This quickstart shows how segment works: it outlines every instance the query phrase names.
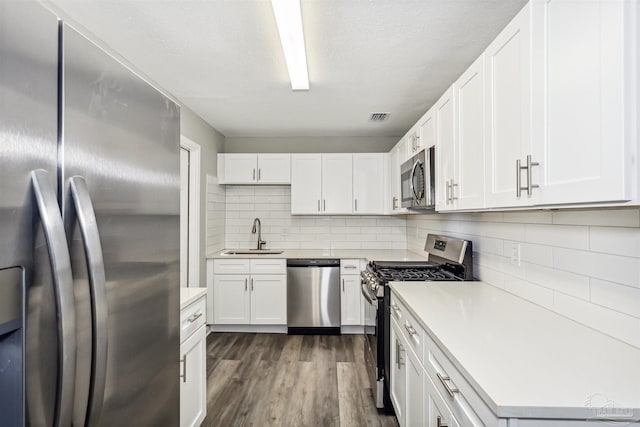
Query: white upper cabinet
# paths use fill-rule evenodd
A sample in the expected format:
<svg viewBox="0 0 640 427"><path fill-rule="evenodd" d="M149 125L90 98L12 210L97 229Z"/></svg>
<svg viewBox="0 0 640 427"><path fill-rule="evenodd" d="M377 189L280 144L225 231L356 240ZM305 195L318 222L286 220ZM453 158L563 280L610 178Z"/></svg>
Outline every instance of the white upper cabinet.
<svg viewBox="0 0 640 427"><path fill-rule="evenodd" d="M257 176L257 154L218 154L218 175L220 183L231 184L251 184L256 182Z"/></svg>
<svg viewBox="0 0 640 427"><path fill-rule="evenodd" d="M516 193L517 176L522 172L516 169L517 161L526 160L526 156L532 153L531 124L531 56L531 35L530 31L531 5L527 4L497 37L486 50L485 55L486 108L485 145L485 197L487 207L503 207L528 205L535 201L538 193L528 196L517 198Z"/></svg>
<svg viewBox="0 0 640 427"><path fill-rule="evenodd" d="M449 187L449 196L457 209L476 209L484 207L484 133L485 120L484 109L484 55L481 55L462 75L454 85L455 101L455 120L456 124L454 158L454 173L452 182Z"/></svg>
<svg viewBox="0 0 640 427"><path fill-rule="evenodd" d="M218 154L218 176L220 184L290 184L291 180L291 154L287 153L267 154L250 154L227 153L223 154Z"/></svg>
<svg viewBox="0 0 640 427"><path fill-rule="evenodd" d="M434 107L434 112L436 128L436 156L437 160L436 181L436 210L441 211L446 211L455 209L454 202L454 196L451 195L452 182L455 176L455 139L453 87L450 87L436 103Z"/></svg>
<svg viewBox="0 0 640 427"><path fill-rule="evenodd" d="M384 209L383 191L384 185L384 154L380 153L367 153L363 154L353 154L353 214L384 214Z"/></svg>
<svg viewBox="0 0 640 427"><path fill-rule="evenodd" d="M435 145L436 134L436 130L434 113L434 109L432 108L425 113L418 123L419 125L418 131L419 137L419 149L428 148Z"/></svg>
<svg viewBox="0 0 640 427"><path fill-rule="evenodd" d="M258 164L257 183L262 184L290 184L291 180L291 154L287 153L279 154L258 154Z"/></svg>
<svg viewBox="0 0 640 427"><path fill-rule="evenodd" d="M634 109L638 99L636 60L638 56L636 27L638 19L637 2L620 0L535 0L532 5L533 140L532 161L540 165L533 167L532 185L539 185L540 204L557 204L623 201L632 198L632 180L637 184L636 157L630 153L637 149L637 113Z"/></svg>
<svg viewBox="0 0 640 427"><path fill-rule="evenodd" d="M321 214L322 210L322 154L293 154L291 164L291 214Z"/></svg>
<svg viewBox="0 0 640 427"><path fill-rule="evenodd" d="M424 146L422 145L422 141L419 128L419 125L415 125L409 132L406 136L407 159L411 157L418 153Z"/></svg>
<svg viewBox="0 0 640 427"><path fill-rule="evenodd" d="M351 214L353 210L352 206L353 200L353 154L331 154L322 154L322 184L323 189L322 212L325 214Z"/></svg>

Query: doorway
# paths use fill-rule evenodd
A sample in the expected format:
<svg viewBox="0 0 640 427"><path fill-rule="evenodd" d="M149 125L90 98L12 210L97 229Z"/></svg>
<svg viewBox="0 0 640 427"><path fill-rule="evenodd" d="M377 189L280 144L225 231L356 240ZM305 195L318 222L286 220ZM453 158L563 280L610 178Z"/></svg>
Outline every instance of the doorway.
<svg viewBox="0 0 640 427"><path fill-rule="evenodd" d="M199 226L200 210L200 145L181 135L180 152L180 287L200 287L199 278L200 248Z"/></svg>

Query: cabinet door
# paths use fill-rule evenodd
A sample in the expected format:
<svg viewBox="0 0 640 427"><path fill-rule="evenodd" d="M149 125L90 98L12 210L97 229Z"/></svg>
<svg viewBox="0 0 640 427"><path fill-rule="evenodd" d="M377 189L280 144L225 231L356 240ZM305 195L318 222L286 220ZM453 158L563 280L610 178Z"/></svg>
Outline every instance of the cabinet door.
<svg viewBox="0 0 640 427"><path fill-rule="evenodd" d="M203 325L180 345L181 358L180 369L180 427L195 427L199 426L206 416L206 326Z"/></svg>
<svg viewBox="0 0 640 427"><path fill-rule="evenodd" d="M424 388L423 388L425 407L425 421L424 425L428 427L440 427L444 425L451 427L457 427L458 425L453 418L449 409L436 388L432 380L427 373L423 371Z"/></svg>
<svg viewBox="0 0 640 427"><path fill-rule="evenodd" d="M390 336L390 370L390 396L398 421L400 427L406 427L406 415L405 411L406 407L406 360L405 349L402 343L401 334L397 329L397 325L395 321L391 321Z"/></svg>
<svg viewBox="0 0 640 427"><path fill-rule="evenodd" d="M322 212L325 214L351 214L353 211L352 207L353 195L353 154L322 154Z"/></svg>
<svg viewBox="0 0 640 427"><path fill-rule="evenodd" d="M454 210L454 204L450 194L449 185L455 176L455 145L454 108L453 87L450 87L435 105L434 109L436 129L436 155L437 159L436 200L436 210L441 211Z"/></svg>
<svg viewBox="0 0 640 427"><path fill-rule="evenodd" d="M532 153L531 136L531 98L530 94L531 84L531 31L530 24L532 3L528 3L497 37L485 51L485 78L486 86L485 111L487 115L485 131L485 198L487 207L500 207L519 206L533 204L535 200L524 195L516 198L516 160L526 160L526 155Z"/></svg>
<svg viewBox="0 0 640 427"><path fill-rule="evenodd" d="M287 321L287 302L286 275L252 275L250 278L251 302L251 324L286 325Z"/></svg>
<svg viewBox="0 0 640 427"><path fill-rule="evenodd" d="M406 427L421 427L425 426L424 409L423 379L425 372L414 352L410 350L406 350L406 376L407 380L406 422Z"/></svg>
<svg viewBox="0 0 640 427"><path fill-rule="evenodd" d="M399 147L394 147L389 155L390 190L391 200L385 202L391 204L391 212L396 213L400 206L400 176Z"/></svg>
<svg viewBox="0 0 640 427"><path fill-rule="evenodd" d="M434 113L434 109L432 108L422 117L420 121L419 132L419 138L418 149L427 148L435 145L436 131Z"/></svg>
<svg viewBox="0 0 640 427"><path fill-rule="evenodd" d="M361 325L361 298L360 275L343 275L341 278L342 291L341 296L341 325Z"/></svg>
<svg viewBox="0 0 640 427"><path fill-rule="evenodd" d="M257 182L257 154L241 154L231 153L229 154L223 154L224 162L224 184L248 184Z"/></svg>
<svg viewBox="0 0 640 427"><path fill-rule="evenodd" d="M454 181L449 194L455 201L455 209L471 209L484 207L484 129L485 122L484 109L484 55L481 55L462 75L454 85L455 97L455 119L456 125L455 142L456 146L455 150Z"/></svg>
<svg viewBox="0 0 640 427"><path fill-rule="evenodd" d="M383 197L384 193L384 180L383 169L384 155L381 153L369 153L365 154L353 154L353 175L354 203L353 214L382 214L384 211Z"/></svg>
<svg viewBox="0 0 640 427"><path fill-rule="evenodd" d="M637 41L630 30L631 16L637 17L637 2L621 0L547 0L534 2L532 12L533 116L534 142L533 162L539 162L539 166L533 167L533 184L539 184L540 204L594 202L628 200L631 188L624 183L635 156L625 156L625 120L635 121L638 117L631 117L625 106L625 90L637 100L637 92L633 93L625 85L625 81L630 81L631 63L637 55Z"/></svg>
<svg viewBox="0 0 640 427"><path fill-rule="evenodd" d="M321 214L322 189L322 154L293 154L291 160L291 214Z"/></svg>
<svg viewBox="0 0 640 427"><path fill-rule="evenodd" d="M258 163L257 182L261 184L291 184L291 154L258 154Z"/></svg>
<svg viewBox="0 0 640 427"><path fill-rule="evenodd" d="M251 320L250 305L249 280L249 275L216 275L214 277L214 290L213 294L214 300L214 320L215 324L249 324Z"/></svg>

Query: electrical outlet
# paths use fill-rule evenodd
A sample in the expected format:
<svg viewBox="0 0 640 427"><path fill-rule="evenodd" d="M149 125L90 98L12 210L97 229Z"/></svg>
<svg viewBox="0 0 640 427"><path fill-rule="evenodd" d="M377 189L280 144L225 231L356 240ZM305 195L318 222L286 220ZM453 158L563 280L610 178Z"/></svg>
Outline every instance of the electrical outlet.
<svg viewBox="0 0 640 427"><path fill-rule="evenodd" d="M519 268L521 264L521 246L518 242L517 244L511 244L511 251L510 260L511 264L517 265Z"/></svg>

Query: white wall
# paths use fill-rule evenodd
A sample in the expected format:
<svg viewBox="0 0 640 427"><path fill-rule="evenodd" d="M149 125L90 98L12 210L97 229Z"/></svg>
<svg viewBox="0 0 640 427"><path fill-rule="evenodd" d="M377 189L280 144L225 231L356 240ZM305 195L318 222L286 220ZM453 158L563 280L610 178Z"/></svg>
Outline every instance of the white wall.
<svg viewBox="0 0 640 427"><path fill-rule="evenodd" d="M614 210L602 209L583 211L541 211L453 214L430 214L407 217L408 249L421 251L427 233L438 233L456 236L472 240L474 245L474 262L475 276L480 279L632 345L640 348L640 209ZM511 262L512 248L520 245L521 265Z"/></svg>
<svg viewBox="0 0 640 427"><path fill-rule="evenodd" d="M375 216L292 216L290 212L290 186L226 186L225 248L255 248L258 235L250 234L254 218L259 217L262 223L262 239L268 242L266 248L291 249L406 249L406 221L402 218Z"/></svg>

